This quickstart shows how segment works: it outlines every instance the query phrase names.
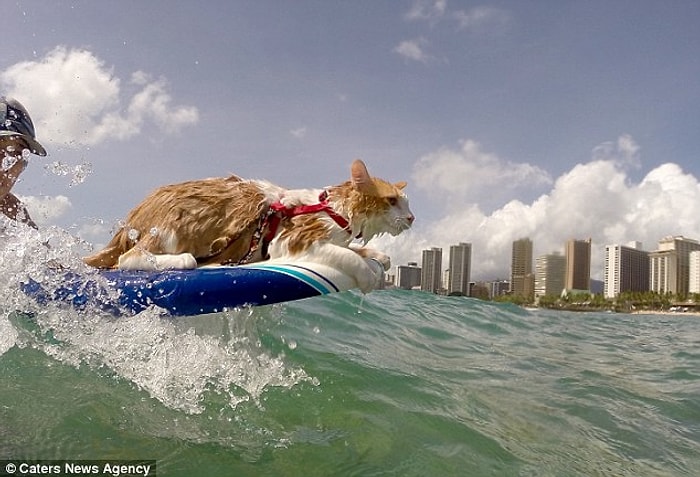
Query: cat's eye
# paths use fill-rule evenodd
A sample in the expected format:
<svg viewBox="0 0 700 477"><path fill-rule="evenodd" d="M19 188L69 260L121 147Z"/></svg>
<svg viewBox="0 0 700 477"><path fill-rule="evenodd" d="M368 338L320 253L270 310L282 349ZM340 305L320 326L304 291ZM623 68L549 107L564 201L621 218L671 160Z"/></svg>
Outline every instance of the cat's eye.
<svg viewBox="0 0 700 477"><path fill-rule="evenodd" d="M392 197L388 199L389 204L392 206L396 206L398 203L398 199L396 197Z"/></svg>

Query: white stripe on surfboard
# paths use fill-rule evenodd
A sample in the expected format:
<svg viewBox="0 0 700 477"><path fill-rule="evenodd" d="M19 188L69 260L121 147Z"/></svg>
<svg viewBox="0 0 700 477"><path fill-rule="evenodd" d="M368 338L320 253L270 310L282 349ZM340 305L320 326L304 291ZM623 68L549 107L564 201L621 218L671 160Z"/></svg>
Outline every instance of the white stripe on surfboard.
<svg viewBox="0 0 700 477"><path fill-rule="evenodd" d="M331 280L319 273L309 268L298 265L287 264L281 265L270 265L256 264L254 265L248 265L247 268L250 268L275 272L290 276L304 282L314 288L321 294L326 294L341 291Z"/></svg>

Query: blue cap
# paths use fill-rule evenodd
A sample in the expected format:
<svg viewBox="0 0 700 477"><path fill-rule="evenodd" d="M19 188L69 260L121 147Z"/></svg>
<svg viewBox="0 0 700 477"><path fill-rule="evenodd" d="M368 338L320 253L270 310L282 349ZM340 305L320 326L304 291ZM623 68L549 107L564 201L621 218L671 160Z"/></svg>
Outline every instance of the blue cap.
<svg viewBox="0 0 700 477"><path fill-rule="evenodd" d="M7 98L0 95L0 136L10 136L19 137L25 141L28 147L31 152L40 156L46 156L47 153L44 147L36 140L34 126L32 121L27 111L20 102L12 98Z"/></svg>

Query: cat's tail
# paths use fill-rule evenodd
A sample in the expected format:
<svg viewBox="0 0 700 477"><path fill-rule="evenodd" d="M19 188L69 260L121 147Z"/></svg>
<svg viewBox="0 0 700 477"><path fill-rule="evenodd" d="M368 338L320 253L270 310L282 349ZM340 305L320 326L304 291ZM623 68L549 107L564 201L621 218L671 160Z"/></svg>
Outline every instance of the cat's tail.
<svg viewBox="0 0 700 477"><path fill-rule="evenodd" d="M114 236L106 247L100 251L92 255L83 258L83 262L90 266L97 268L104 269L116 268L117 266L119 257L131 248L129 245L129 241L126 229L122 227Z"/></svg>

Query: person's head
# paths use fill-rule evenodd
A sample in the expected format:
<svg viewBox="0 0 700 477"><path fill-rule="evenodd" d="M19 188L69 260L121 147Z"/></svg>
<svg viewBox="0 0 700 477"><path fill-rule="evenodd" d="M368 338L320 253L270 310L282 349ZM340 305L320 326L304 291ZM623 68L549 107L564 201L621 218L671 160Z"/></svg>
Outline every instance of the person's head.
<svg viewBox="0 0 700 477"><path fill-rule="evenodd" d="M27 149L33 153L43 157L47 154L43 146L37 141L33 123L27 111L20 102L12 98L0 96L0 150L11 155L21 155L23 150Z"/></svg>

